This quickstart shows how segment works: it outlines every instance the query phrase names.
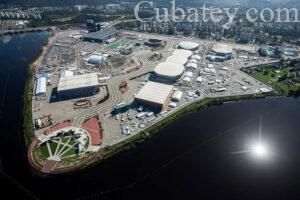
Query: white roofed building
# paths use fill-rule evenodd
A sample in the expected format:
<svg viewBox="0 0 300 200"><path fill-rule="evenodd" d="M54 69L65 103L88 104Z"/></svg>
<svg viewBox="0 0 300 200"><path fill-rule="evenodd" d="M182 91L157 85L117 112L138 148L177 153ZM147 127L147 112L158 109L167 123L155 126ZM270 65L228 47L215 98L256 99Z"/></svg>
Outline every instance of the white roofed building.
<svg viewBox="0 0 300 200"><path fill-rule="evenodd" d="M100 85L98 79L97 73L91 73L89 74L77 75L71 76L67 76L65 77L61 76L59 82L57 90L59 97L63 99L66 98L71 98L82 97L91 96L99 92L100 90Z"/></svg>
<svg viewBox="0 0 300 200"><path fill-rule="evenodd" d="M169 57L168 57L166 61L167 62L175 63L177 64L184 65L188 62L188 58L184 56L178 55L173 55Z"/></svg>
<svg viewBox="0 0 300 200"><path fill-rule="evenodd" d="M171 85L148 81L144 86L138 93L135 97L135 101L145 106L147 106L157 111L160 111L165 109L168 105L170 101L170 97L172 96L174 89L175 88Z"/></svg>
<svg viewBox="0 0 300 200"><path fill-rule="evenodd" d="M164 82L173 82L180 78L182 75L184 71L184 67L182 64L178 64L170 62L164 62L157 65L154 70L156 78L157 79Z"/></svg>
<svg viewBox="0 0 300 200"><path fill-rule="evenodd" d="M204 79L200 76L198 76L196 80L197 83L203 83L204 81Z"/></svg>
<svg viewBox="0 0 300 200"><path fill-rule="evenodd" d="M36 82L36 86L35 95L37 95L37 96L46 94L46 91L47 81L46 77L39 77Z"/></svg>
<svg viewBox="0 0 300 200"><path fill-rule="evenodd" d="M194 59L198 61L202 58L198 55L194 55L190 58L193 59Z"/></svg>
<svg viewBox="0 0 300 200"><path fill-rule="evenodd" d="M187 76L183 78L183 82L186 86L186 84L190 84L191 82L191 77Z"/></svg>
<svg viewBox="0 0 300 200"><path fill-rule="evenodd" d="M174 56L178 56L182 57L189 58L193 55L193 52L189 50L179 49L178 49L174 51L173 54Z"/></svg>
<svg viewBox="0 0 300 200"><path fill-rule="evenodd" d="M199 44L195 42L183 41L184 42L180 42L178 47L182 49L190 50L193 51L198 49L200 45Z"/></svg>
<svg viewBox="0 0 300 200"><path fill-rule="evenodd" d="M172 97L172 101L179 102L181 99L183 95L183 92L178 90L176 91L175 91Z"/></svg>
<svg viewBox="0 0 300 200"><path fill-rule="evenodd" d="M96 65L97 64L101 64L103 61L103 56L99 55L93 55L91 56L87 59L87 62L90 64Z"/></svg>
<svg viewBox="0 0 300 200"><path fill-rule="evenodd" d="M73 71L69 70L66 70L61 73L61 77L69 77L74 75Z"/></svg>
<svg viewBox="0 0 300 200"><path fill-rule="evenodd" d="M188 63L186 66L187 69L197 69L197 63Z"/></svg>
<svg viewBox="0 0 300 200"><path fill-rule="evenodd" d="M187 71L186 73L185 71L184 77L191 77L189 78L193 77L193 72L189 71Z"/></svg>
<svg viewBox="0 0 300 200"><path fill-rule="evenodd" d="M226 60L228 60L232 58L233 50L234 49L230 46L225 44L215 44L212 48L210 53L209 55L211 56L220 57L220 59L223 58Z"/></svg>

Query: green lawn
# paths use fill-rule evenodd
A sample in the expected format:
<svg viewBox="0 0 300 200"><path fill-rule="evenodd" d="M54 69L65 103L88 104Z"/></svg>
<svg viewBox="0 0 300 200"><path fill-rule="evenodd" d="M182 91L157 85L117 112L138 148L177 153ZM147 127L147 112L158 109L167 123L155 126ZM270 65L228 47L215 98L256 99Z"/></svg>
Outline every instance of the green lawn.
<svg viewBox="0 0 300 200"><path fill-rule="evenodd" d="M65 137L61 139L61 143L63 144L57 144L60 142L60 138L57 138L53 140L53 141L49 143L52 154L54 154L60 152L62 152L61 153L65 151L69 148L71 147L67 146L64 146L64 144L67 144L72 146L76 144L77 142L76 140L72 139L69 138L71 137ZM41 145L40 150L42 154L45 159L49 157L50 155L50 153L48 151L47 143L45 143ZM74 148L70 148L63 156L63 157L66 156L76 154L76 152Z"/></svg>
<svg viewBox="0 0 300 200"><path fill-rule="evenodd" d="M120 39L118 40L114 42L113 42L107 46L108 48L112 49L116 49L122 46L128 46L134 48L135 46L135 42L134 40L124 39Z"/></svg>
<svg viewBox="0 0 300 200"><path fill-rule="evenodd" d="M121 46L126 45L130 43L130 41L126 39L122 39L118 40L114 42L113 42L107 46L109 47L107 48L114 49L115 49Z"/></svg>
<svg viewBox="0 0 300 200"><path fill-rule="evenodd" d="M256 72L252 73L252 76L257 79L266 84L272 86L272 87L280 92L285 95L289 95L290 91L296 91L300 88L299 84L295 84L289 85L285 83L278 81L278 78L283 77L290 73L288 69L289 68L284 68L276 70L274 70L270 67L265 67L265 70L268 72Z"/></svg>
<svg viewBox="0 0 300 200"><path fill-rule="evenodd" d="M41 153L43 158L45 159L49 157L50 156L48 150L46 143L45 142L42 146L41 144L40 151Z"/></svg>
<svg viewBox="0 0 300 200"><path fill-rule="evenodd" d="M226 40L231 43L235 43L236 41L237 40L233 37L229 38Z"/></svg>
<svg viewBox="0 0 300 200"><path fill-rule="evenodd" d="M63 154L62 157L68 157L66 156L76 155L76 150L73 148L71 148Z"/></svg>

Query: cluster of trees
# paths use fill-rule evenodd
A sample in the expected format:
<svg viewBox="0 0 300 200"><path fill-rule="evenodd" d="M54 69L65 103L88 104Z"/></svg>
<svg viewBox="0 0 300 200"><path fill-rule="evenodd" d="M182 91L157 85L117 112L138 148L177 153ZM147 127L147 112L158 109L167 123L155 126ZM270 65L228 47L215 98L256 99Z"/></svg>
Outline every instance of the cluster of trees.
<svg viewBox="0 0 300 200"><path fill-rule="evenodd" d="M36 19L32 20L30 26L33 27L54 26L62 25L67 24L85 24L87 20L92 18L95 21L103 22L108 21L114 20L120 18L120 16L116 15L92 15L92 16L88 14L74 11L56 11L54 12L46 12L42 14L42 19ZM72 19L65 21L56 20L65 17L69 17Z"/></svg>
<svg viewBox="0 0 300 200"><path fill-rule="evenodd" d="M1 0L0 4L2 4L2 6L9 7L35 7L54 6L58 6L56 7L63 6L70 6L80 4L95 5L99 5L116 2L116 3L121 1L119 0Z"/></svg>

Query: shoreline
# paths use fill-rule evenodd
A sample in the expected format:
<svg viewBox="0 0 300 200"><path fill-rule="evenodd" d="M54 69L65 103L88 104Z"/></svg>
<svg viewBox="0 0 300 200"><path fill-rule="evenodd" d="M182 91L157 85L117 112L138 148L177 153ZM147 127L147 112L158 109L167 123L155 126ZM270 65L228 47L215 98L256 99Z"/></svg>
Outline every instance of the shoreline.
<svg viewBox="0 0 300 200"><path fill-rule="evenodd" d="M6 30L0 31L0 36L8 35L19 34L25 33L36 32L40 32L49 31L49 32L53 31L53 28L51 27L40 27L36 28L30 28L15 30Z"/></svg>
<svg viewBox="0 0 300 200"><path fill-rule="evenodd" d="M44 176L67 173L75 173L80 170L88 168L96 165L115 155L124 151L132 149L150 139L157 134L163 129L169 126L177 121L183 117L187 115L201 110L208 107L213 106L221 105L225 103L242 101L264 99L268 97L274 97L279 95L273 91L269 93L261 94L253 94L232 96L220 97L207 97L191 103L174 112L157 122L153 124L144 130L129 138L106 148L101 151L90 154L83 162L76 166L72 166L68 168L61 169L55 170L51 172L46 174L41 172L42 166L35 160L33 152L28 152L28 161L38 176ZM31 149L36 143L34 139L29 149Z"/></svg>
<svg viewBox="0 0 300 200"><path fill-rule="evenodd" d="M42 46L39 53L36 57L27 67L27 79L25 85L23 97L23 115L22 113L23 119L22 123L23 127L23 135L26 148L29 149L30 145L34 138L33 122L32 117L32 101L34 86L34 77L37 70L40 65L44 55L45 55L47 48L52 40L53 40L54 35L50 35L47 42ZM53 34L54 34L52 29L52 31L48 31Z"/></svg>

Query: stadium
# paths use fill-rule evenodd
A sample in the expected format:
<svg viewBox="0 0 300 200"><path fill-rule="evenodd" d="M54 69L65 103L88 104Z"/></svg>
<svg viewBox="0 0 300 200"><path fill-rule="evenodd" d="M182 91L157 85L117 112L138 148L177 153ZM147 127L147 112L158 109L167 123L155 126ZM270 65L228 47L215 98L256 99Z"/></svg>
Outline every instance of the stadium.
<svg viewBox="0 0 300 200"><path fill-rule="evenodd" d="M157 48L165 46L165 41L158 39L150 39L143 44L149 47L156 48Z"/></svg>
<svg viewBox="0 0 300 200"><path fill-rule="evenodd" d="M164 82L174 82L181 77L184 71L184 66L181 64L170 62L162 62L155 67L154 71L155 75L155 79Z"/></svg>
<svg viewBox="0 0 300 200"><path fill-rule="evenodd" d="M227 45L223 44L217 44L213 46L208 57L213 60L214 59L218 59L218 58L222 60L225 59L223 60L228 60L232 58L233 50L233 48Z"/></svg>
<svg viewBox="0 0 300 200"><path fill-rule="evenodd" d="M193 51L197 50L199 48L199 44L195 42L182 41L184 42L180 42L178 46L179 49L183 49Z"/></svg>
<svg viewBox="0 0 300 200"><path fill-rule="evenodd" d="M177 56L183 58L189 59L193 54L193 52L189 50L178 49L173 52L173 56Z"/></svg>
<svg viewBox="0 0 300 200"><path fill-rule="evenodd" d="M177 64L184 65L188 62L188 58L184 57L186 56L177 55L173 55L169 57L166 59L166 62L173 63Z"/></svg>

